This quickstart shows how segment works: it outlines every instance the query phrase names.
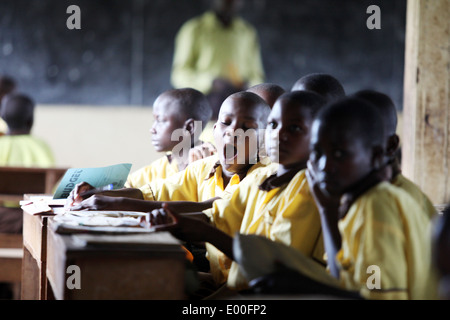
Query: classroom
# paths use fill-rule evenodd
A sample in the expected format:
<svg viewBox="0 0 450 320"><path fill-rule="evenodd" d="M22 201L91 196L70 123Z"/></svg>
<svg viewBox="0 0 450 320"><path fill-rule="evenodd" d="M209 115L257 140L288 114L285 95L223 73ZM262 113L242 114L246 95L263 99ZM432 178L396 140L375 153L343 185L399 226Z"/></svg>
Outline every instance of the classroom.
<svg viewBox="0 0 450 320"><path fill-rule="evenodd" d="M450 300L450 2L446 0L164 0L90 0L56 1L5 0L0 3L0 172L0 300L178 300L173 315L203 314L222 316L227 307L220 304L205 307L197 302L205 300L232 300L247 307L260 306L273 316L270 301L323 300Z"/></svg>

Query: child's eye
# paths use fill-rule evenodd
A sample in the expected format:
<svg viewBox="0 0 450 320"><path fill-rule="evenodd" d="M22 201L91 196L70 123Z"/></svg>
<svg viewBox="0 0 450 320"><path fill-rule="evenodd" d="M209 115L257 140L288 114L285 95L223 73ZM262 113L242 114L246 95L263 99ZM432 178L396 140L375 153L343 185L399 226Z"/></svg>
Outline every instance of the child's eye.
<svg viewBox="0 0 450 320"><path fill-rule="evenodd" d="M270 121L272 122L269 122L267 126L269 127L267 128L274 129L277 127L277 123L274 121Z"/></svg>
<svg viewBox="0 0 450 320"><path fill-rule="evenodd" d="M302 132L304 131L302 127L297 125L291 125L289 128L290 131L293 132Z"/></svg>

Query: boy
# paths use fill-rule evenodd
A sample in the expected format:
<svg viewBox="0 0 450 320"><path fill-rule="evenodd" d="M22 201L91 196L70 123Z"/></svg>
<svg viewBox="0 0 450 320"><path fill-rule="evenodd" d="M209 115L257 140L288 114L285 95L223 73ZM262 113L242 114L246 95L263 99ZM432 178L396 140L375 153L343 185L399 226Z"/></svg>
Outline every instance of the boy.
<svg viewBox="0 0 450 320"><path fill-rule="evenodd" d="M8 127L6 134L0 138L0 166L22 166L29 167L33 166L44 167L49 167L54 166L55 162L53 153L48 144L42 140L36 137L31 135L31 131L34 120L34 111L35 105L33 100L29 97L23 94L18 93L6 95L2 100L0 114L1 118L4 119Z"/></svg>
<svg viewBox="0 0 450 320"><path fill-rule="evenodd" d="M280 86L276 84L268 83L262 83L253 86L247 89L246 91L254 93L263 98L269 105L271 109L277 98L286 91ZM215 146L211 142L206 142L199 146L194 148L189 151L190 162L207 157L216 153ZM202 138L206 138L206 134L202 134ZM207 138L207 140L211 141L212 140Z"/></svg>
<svg viewBox="0 0 450 320"><path fill-rule="evenodd" d="M271 167L271 171L262 171L243 181L230 198L215 201L211 210L203 211L209 217L195 217L201 220L194 229L190 229L190 224L196 224L185 216L179 217L177 229L172 231L185 240L194 240L209 241L207 245L212 275L217 286L227 282L228 289L241 290L248 288L245 279L239 274L238 267L230 258L234 258L230 244L235 232L262 235L274 241L279 241L296 248L312 259L322 260L323 246L320 240L321 235L320 220L314 201L310 194L305 175L306 162L309 156L309 148L310 128L315 114L325 104L325 100L315 93L298 91L283 94L276 102L268 118L268 124L266 132L266 141L271 160L279 164ZM168 218L165 212L160 210L152 213L155 220ZM287 209L286 204L291 204L296 202Z"/></svg>
<svg viewBox="0 0 450 320"><path fill-rule="evenodd" d="M11 93L6 95L1 99L0 112L0 117L5 121L7 129L4 135L0 135L0 166L41 167L50 167L55 165L55 160L52 150L46 142L32 135L31 132L34 121L34 111L35 105L33 100L29 97L20 93ZM18 202L10 201L0 202L0 233L18 234L22 234L23 218L23 213ZM0 298L2 298L3 291L11 297L11 290L8 284L0 284ZM0 82L4 82L6 80L1 78Z"/></svg>
<svg viewBox="0 0 450 320"><path fill-rule="evenodd" d="M295 82L291 90L291 91L302 90L307 90L315 92L326 98L327 102L329 103L345 97L345 91L341 83L334 77L328 74L320 73L313 73L302 77Z"/></svg>
<svg viewBox="0 0 450 320"><path fill-rule="evenodd" d="M172 153L172 150L181 142L176 139L172 139L172 134L177 129L183 132L182 138L186 139L191 148L201 143L199 140L199 134L204 128L206 124L211 118L212 111L204 94L197 90L190 88L167 90L159 95L155 101L153 107L154 122L150 131L152 134L152 144L157 152L166 152L166 155L129 175L125 187L134 188L139 188L145 185L151 181L159 178L163 179L185 169L188 163L188 158L186 153ZM196 121L201 123L201 127L196 127Z"/></svg>
<svg viewBox="0 0 450 320"><path fill-rule="evenodd" d="M420 204L429 218L433 218L437 212L431 201L425 193L413 182L404 176L401 172L400 166L396 155L399 149L400 139L396 133L397 123L397 114L395 106L389 96L379 92L371 90L362 90L355 93L354 96L365 100L369 102L378 109L383 118L386 147L386 163L390 166L391 175L390 180L392 184L405 190Z"/></svg>
<svg viewBox="0 0 450 320"><path fill-rule="evenodd" d="M246 92L239 92L229 96L223 103L219 113L219 117L214 127L214 136L218 153L213 156L193 162L185 170L165 179L156 179L139 189L133 188L127 188L119 190L103 191L87 199L80 202L83 198L82 193L93 188L85 183L78 185L71 193L68 198L68 202L76 205L71 210L89 209L106 210L125 210L148 211L159 208L164 201L171 201L171 206L178 206L184 210L191 211L200 211L211 207L212 203L216 197L227 197L246 176L260 168L265 168L270 161L269 159L259 159L259 144L261 143L258 130L266 127L267 119L270 109L266 102L254 93Z"/></svg>
<svg viewBox="0 0 450 320"><path fill-rule="evenodd" d="M341 282L341 291L345 293L355 292L368 299L435 299L437 294L436 285L436 276L431 264L430 221L412 197L406 192L383 180L383 162L385 143L382 118L376 108L364 101L354 98L347 98L329 106L322 111L314 122L312 130L310 162L308 164L307 177L320 212L325 246L330 274ZM299 273L294 273L287 285L286 291L330 293L336 294L336 289L306 277Z"/></svg>

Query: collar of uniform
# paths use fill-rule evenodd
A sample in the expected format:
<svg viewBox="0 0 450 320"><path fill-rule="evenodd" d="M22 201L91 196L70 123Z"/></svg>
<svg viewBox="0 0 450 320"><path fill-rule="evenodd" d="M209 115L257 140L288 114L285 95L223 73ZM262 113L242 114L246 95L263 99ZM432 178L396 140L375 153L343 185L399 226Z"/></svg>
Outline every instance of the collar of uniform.
<svg viewBox="0 0 450 320"><path fill-rule="evenodd" d="M385 180L385 175L383 170L374 170L371 172L352 187L352 189L345 193L340 197L340 204L338 209L339 211L339 218L342 219L347 213L351 206L356 200L360 196L373 187L379 183Z"/></svg>
<svg viewBox="0 0 450 320"><path fill-rule="evenodd" d="M277 176L276 172L263 181L259 187L260 190L269 191L282 186L289 183L296 174L300 171L304 169L304 167L299 167L301 168L292 169L280 176Z"/></svg>

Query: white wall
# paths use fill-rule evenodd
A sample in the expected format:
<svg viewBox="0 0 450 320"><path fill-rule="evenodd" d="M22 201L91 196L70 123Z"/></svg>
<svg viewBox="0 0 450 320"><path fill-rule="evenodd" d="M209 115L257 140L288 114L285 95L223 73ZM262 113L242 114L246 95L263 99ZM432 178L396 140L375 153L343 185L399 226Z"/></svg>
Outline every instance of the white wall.
<svg viewBox="0 0 450 320"><path fill-rule="evenodd" d="M84 106L67 106L37 105L35 113L35 121L32 134L41 138L49 143L54 152L58 167L98 167L111 165L119 163L132 163L132 172L160 157L163 153L156 153L151 142L150 130L153 120L151 107L138 107L126 106L122 107Z"/></svg>

